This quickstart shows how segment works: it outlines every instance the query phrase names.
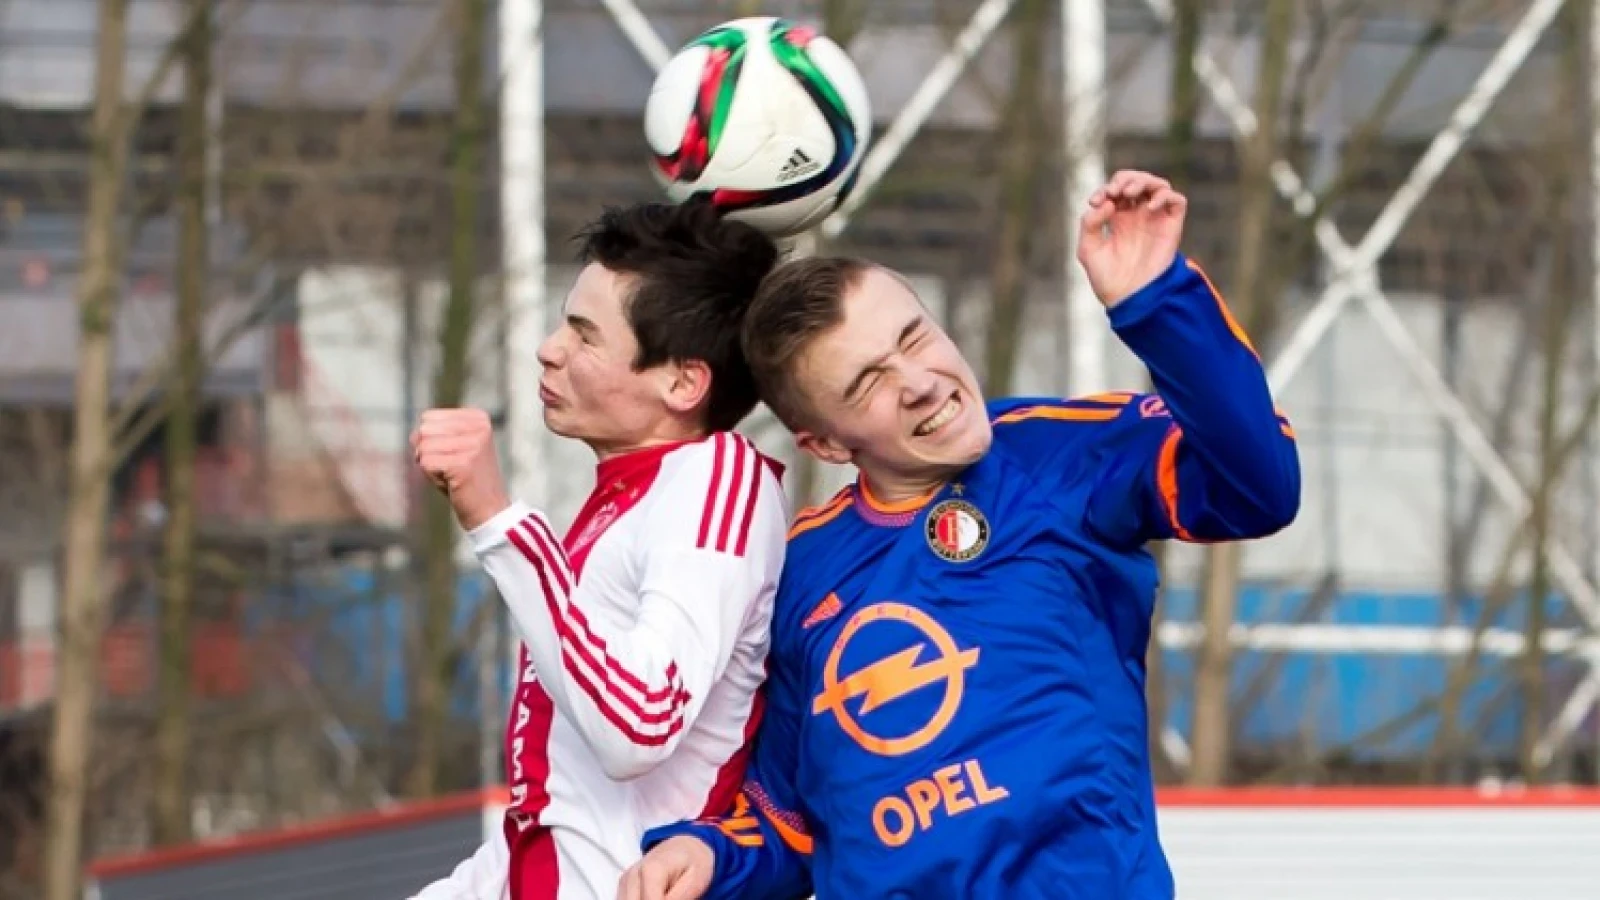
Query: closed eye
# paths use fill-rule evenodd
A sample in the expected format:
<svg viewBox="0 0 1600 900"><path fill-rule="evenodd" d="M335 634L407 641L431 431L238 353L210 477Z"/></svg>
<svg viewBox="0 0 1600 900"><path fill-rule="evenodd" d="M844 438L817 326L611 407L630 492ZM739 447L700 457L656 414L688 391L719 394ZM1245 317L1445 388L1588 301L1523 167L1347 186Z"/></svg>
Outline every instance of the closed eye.
<svg viewBox="0 0 1600 900"><path fill-rule="evenodd" d="M593 345L598 343L598 328L593 322L583 317L569 314L566 318L566 325L575 332L583 343Z"/></svg>

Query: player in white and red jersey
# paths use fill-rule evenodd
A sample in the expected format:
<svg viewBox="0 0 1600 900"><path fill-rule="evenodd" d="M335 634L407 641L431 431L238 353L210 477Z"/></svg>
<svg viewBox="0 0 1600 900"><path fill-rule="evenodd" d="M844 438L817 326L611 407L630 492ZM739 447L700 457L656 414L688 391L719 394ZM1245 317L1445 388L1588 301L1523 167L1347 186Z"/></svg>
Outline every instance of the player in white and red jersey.
<svg viewBox="0 0 1600 900"><path fill-rule="evenodd" d="M521 670L505 736L510 805L500 832L449 875L418 893L419 900L594 900L613 897L621 873L639 857L639 840L647 828L721 811L733 801L742 778L747 746L758 720L773 597L784 556L787 507L780 484L781 468L731 429L755 407L756 390L739 348L740 321L749 300L778 257L772 241L753 229L721 218L705 204L651 204L610 211L584 234L584 267L566 300L564 322L539 348L545 422L554 432L586 442L599 457L595 488L561 541L543 513L506 497L488 416L479 410L429 410L411 438L419 466L445 491L479 558L496 583L522 639Z"/></svg>

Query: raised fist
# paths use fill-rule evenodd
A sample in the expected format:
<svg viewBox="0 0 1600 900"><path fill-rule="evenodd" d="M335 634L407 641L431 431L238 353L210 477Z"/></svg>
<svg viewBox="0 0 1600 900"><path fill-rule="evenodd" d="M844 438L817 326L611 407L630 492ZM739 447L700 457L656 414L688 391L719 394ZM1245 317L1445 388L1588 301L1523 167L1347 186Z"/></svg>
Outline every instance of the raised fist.
<svg viewBox="0 0 1600 900"><path fill-rule="evenodd" d="M487 413L480 409L434 409L423 412L411 437L414 458L419 468L448 498L462 527L470 531L506 508L509 504L498 462L492 423Z"/></svg>
<svg viewBox="0 0 1600 900"><path fill-rule="evenodd" d="M1153 281L1171 266L1179 249L1187 207L1187 199L1162 178L1145 172L1126 170L1116 172L1089 200L1089 207L1080 221L1080 238L1077 255L1099 300L1109 308Z"/></svg>

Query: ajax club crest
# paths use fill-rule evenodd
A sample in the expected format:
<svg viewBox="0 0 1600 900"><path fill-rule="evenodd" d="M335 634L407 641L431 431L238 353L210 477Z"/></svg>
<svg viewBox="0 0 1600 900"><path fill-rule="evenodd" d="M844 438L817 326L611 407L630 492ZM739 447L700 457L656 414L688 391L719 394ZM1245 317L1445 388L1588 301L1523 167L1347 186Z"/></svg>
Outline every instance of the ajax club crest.
<svg viewBox="0 0 1600 900"><path fill-rule="evenodd" d="M990 538L990 527L982 512L970 503L959 499L948 499L937 504L928 513L925 525L925 538L935 554L950 562L965 562L975 558L986 548Z"/></svg>

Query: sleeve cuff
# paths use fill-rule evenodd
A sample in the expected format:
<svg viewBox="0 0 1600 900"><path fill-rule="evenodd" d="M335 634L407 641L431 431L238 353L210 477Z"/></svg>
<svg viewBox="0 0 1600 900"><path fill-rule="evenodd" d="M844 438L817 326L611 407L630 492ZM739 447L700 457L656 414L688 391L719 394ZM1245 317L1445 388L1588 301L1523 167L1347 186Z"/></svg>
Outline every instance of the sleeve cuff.
<svg viewBox="0 0 1600 900"><path fill-rule="evenodd" d="M641 851L647 853L656 846L673 837L686 836L700 840L712 849L714 860L714 866L711 893L715 894L717 885L724 880L729 861L721 832L716 826L694 821L682 821L646 830L641 840Z"/></svg>
<svg viewBox="0 0 1600 900"><path fill-rule="evenodd" d="M501 546L507 542L506 536L510 529L533 513L532 508L519 501L514 501L507 508L467 533L475 553L482 554Z"/></svg>
<svg viewBox="0 0 1600 900"><path fill-rule="evenodd" d="M1171 265L1159 276L1108 310L1109 321L1114 331L1134 326L1156 312L1188 281L1200 277L1189 265L1186 257L1180 252L1175 257Z"/></svg>

